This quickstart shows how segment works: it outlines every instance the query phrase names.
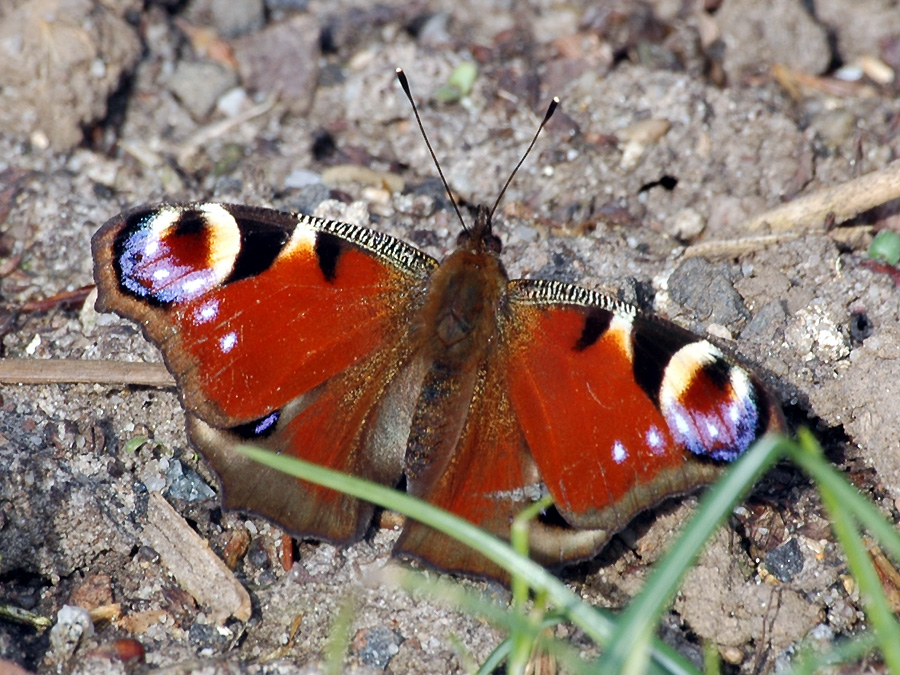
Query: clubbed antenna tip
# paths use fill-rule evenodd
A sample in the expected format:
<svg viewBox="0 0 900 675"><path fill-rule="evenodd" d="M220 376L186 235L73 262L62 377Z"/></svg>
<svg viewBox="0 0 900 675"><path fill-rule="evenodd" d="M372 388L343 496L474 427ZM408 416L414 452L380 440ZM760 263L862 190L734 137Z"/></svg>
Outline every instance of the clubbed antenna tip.
<svg viewBox="0 0 900 675"><path fill-rule="evenodd" d="M408 80L403 70L399 66L396 70L396 74L401 86L411 105L417 123L435 166L460 222L464 230L468 230L462 216L458 205L452 194L451 190L442 170L432 146L427 136L414 99L411 92ZM544 117L525 152L511 173L500 192L490 211L489 219L492 219L494 214L513 179L536 143L538 137L557 109L560 103L559 97L554 97L549 105Z"/></svg>

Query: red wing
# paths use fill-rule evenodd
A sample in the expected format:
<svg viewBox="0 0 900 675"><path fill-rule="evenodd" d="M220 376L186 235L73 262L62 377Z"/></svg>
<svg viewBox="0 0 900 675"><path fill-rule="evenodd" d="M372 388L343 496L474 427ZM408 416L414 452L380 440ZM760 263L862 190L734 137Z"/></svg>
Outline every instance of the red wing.
<svg viewBox="0 0 900 675"><path fill-rule="evenodd" d="M142 324L145 332L160 348L178 384L188 416L190 435L221 479L227 506L261 514L293 533L344 543L360 537L370 520L372 506L251 464L232 451L236 443L249 442L392 486L400 480L409 421L421 375L413 360L417 348L410 331L426 280L435 261L402 242L370 230L266 209L205 204L184 206L143 207L115 217L97 233L92 241L100 309L111 309Z"/></svg>
<svg viewBox="0 0 900 675"><path fill-rule="evenodd" d="M142 323L147 336L158 344L180 387L185 407L215 427L232 426L258 419L319 385L382 346L396 342L406 332L409 315L417 301L416 291L436 262L400 241L362 228L264 209L207 204L187 206L143 207L117 216L96 233L93 242L99 309L110 309Z"/></svg>
<svg viewBox="0 0 900 675"><path fill-rule="evenodd" d="M390 486L396 486L402 476L405 445L416 396L421 385L421 362L412 358L408 342L395 349L379 352L351 367L325 384L258 423L227 429L215 429L192 415L188 417L191 438L220 477L225 505L230 508L250 511L270 519L294 536L309 536L337 543L348 543L359 539L368 527L374 508L371 504L319 486L301 481L278 471L264 467L234 452L233 447L240 443L249 443Z"/></svg>
<svg viewBox="0 0 900 675"><path fill-rule="evenodd" d="M767 430L781 428L781 414L758 382L709 343L668 322L646 319L630 308L583 289L562 284L521 281L511 283L509 308L501 327L508 360L509 396L534 460L559 511L573 527L618 531L638 512L669 496L685 492L713 480L719 471L714 460L733 459Z"/></svg>
<svg viewBox="0 0 900 675"><path fill-rule="evenodd" d="M459 398L467 408L464 425L458 442L449 441L450 448L432 453L421 473L411 468L407 454L407 488L410 493L470 521L479 527L507 541L513 517L529 505L543 496L544 490L540 475L531 456L505 387L506 365L501 359L488 357L475 376L471 399L464 395ZM408 517L395 549L396 554L424 561L440 569L507 580L505 572L474 550ZM577 557L586 557L598 549L609 535L602 531L575 531L570 528L535 522L531 527L532 556L545 564L553 564ZM434 399L426 377L422 400ZM414 417L412 434L415 438L416 421ZM469 387L462 383L460 388L468 392Z"/></svg>

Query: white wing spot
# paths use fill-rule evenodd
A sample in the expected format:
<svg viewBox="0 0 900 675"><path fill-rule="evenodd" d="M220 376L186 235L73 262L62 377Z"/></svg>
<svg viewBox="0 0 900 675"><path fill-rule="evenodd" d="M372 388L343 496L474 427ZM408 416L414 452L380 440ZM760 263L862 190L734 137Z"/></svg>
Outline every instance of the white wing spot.
<svg viewBox="0 0 900 675"><path fill-rule="evenodd" d="M166 279L170 276L170 270L164 268L162 269L158 269L153 272L152 276L155 281L158 281Z"/></svg>
<svg viewBox="0 0 900 675"><path fill-rule="evenodd" d="M198 291L203 290L207 284L207 280L201 277L193 277L195 278L190 278L184 281L182 285L182 290L186 295L190 296L194 294Z"/></svg>
<svg viewBox="0 0 900 675"><path fill-rule="evenodd" d="M213 320L218 316L219 310L219 302L216 300L210 300L197 309L194 315L196 323L200 324L209 322Z"/></svg>
<svg viewBox="0 0 900 675"><path fill-rule="evenodd" d="M674 420L676 428L678 432L685 435L689 433L690 429L690 426L687 420L684 416L680 411L676 411L673 415Z"/></svg>
<svg viewBox="0 0 900 675"><path fill-rule="evenodd" d="M621 442L617 440L613 445L612 454L613 460L618 464L624 462L627 457L627 450Z"/></svg>
<svg viewBox="0 0 900 675"><path fill-rule="evenodd" d="M223 353L229 353L236 345L238 340L236 332L229 332L220 339L219 344L221 349Z"/></svg>
<svg viewBox="0 0 900 675"><path fill-rule="evenodd" d="M663 438L656 426L651 426L645 436L646 443L653 453L660 453L663 449Z"/></svg>

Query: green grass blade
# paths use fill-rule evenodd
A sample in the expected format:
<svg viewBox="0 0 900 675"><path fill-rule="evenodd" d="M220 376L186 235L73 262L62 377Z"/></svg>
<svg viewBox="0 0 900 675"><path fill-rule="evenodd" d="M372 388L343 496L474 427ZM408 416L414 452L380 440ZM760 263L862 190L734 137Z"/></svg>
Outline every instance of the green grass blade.
<svg viewBox="0 0 900 675"><path fill-rule="evenodd" d="M667 609L688 569L692 565L705 543L757 480L783 453L787 441L777 436L765 436L732 465L727 472L702 498L698 510L666 555L656 566L643 589L623 613L611 641L611 646L601 661L603 672L621 672L637 650L642 649L647 626L657 626L662 613Z"/></svg>
<svg viewBox="0 0 900 675"><path fill-rule="evenodd" d="M496 649L495 648L477 671L475 675L491 675L496 672L499 672L499 669L509 656L512 649L512 642L508 639L504 639Z"/></svg>
<svg viewBox="0 0 900 675"><path fill-rule="evenodd" d="M896 560L900 560L900 536L891 523L851 484L822 455L821 451L806 446L804 440L804 446L792 445L786 449L788 458L812 478L819 487L824 486L833 493L845 511L851 511L862 526L870 532L880 543L883 549ZM807 432L800 431L801 439Z"/></svg>
<svg viewBox="0 0 900 675"><path fill-rule="evenodd" d="M356 613L355 601L353 597L348 596L342 602L331 626L328 639L325 647L324 660L324 670L327 675L340 675L344 670L344 662L348 652L351 637L350 633L353 621L353 617Z"/></svg>
<svg viewBox="0 0 900 675"><path fill-rule="evenodd" d="M247 445L237 446L238 452L254 460L288 474L347 494L404 514L453 537L464 544L472 547L513 575L523 575L536 593L545 593L547 600L597 644L606 645L614 632L615 623L608 613L597 610L577 597L559 580L541 566L527 558L519 555L505 543L464 520L404 493L298 459L276 454ZM687 659L660 641L654 641L649 671L678 675L696 672Z"/></svg>
<svg viewBox="0 0 900 675"><path fill-rule="evenodd" d="M533 608L528 614L528 630L515 630L510 632L509 639L512 646L508 663L508 671L512 673L524 672L527 665L535 650L540 634L540 626L543 616L544 605L542 601L545 596L541 593L535 600ZM552 505L553 500L548 496L525 508L513 518L510 533L510 546L519 554L526 557L529 555L529 539L530 523L543 511ZM527 577L519 575L511 575L512 609L524 617L526 614L530 588Z"/></svg>
<svg viewBox="0 0 900 675"><path fill-rule="evenodd" d="M43 630L52 626L54 622L49 618L10 604L0 603L0 619L23 624L39 630Z"/></svg>
<svg viewBox="0 0 900 675"><path fill-rule="evenodd" d="M721 657L717 647L713 642L706 640L703 645L703 669L704 675L721 675Z"/></svg>
<svg viewBox="0 0 900 675"><path fill-rule="evenodd" d="M854 506L858 506L855 499L850 505L840 499L839 490L833 489L840 483L831 479L818 483L818 488L831 522L833 531L843 550L849 567L858 584L866 615L877 638L888 672L900 673L900 627L889 606L872 559L857 529L856 521L857 513ZM799 435L801 447L806 455L821 463L826 461L814 439L808 431Z"/></svg>
<svg viewBox="0 0 900 675"><path fill-rule="evenodd" d="M510 532L510 546L519 554L527 557L529 553L529 538L530 522L536 518L553 504L552 498L548 496L530 505L517 514L513 520ZM529 586L525 577L513 575L511 582L511 588L513 596L513 605L523 606L528 599Z"/></svg>

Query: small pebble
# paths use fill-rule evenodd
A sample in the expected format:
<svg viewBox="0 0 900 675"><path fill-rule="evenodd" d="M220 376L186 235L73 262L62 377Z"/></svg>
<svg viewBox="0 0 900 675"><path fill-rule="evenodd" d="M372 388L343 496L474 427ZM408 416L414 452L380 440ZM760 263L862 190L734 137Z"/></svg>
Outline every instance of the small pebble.
<svg viewBox="0 0 900 675"><path fill-rule="evenodd" d="M322 184L322 176L317 172L305 169L294 169L285 179L283 185L285 189L300 189L312 185L317 185Z"/></svg>
<svg viewBox="0 0 900 675"><path fill-rule="evenodd" d="M361 629L354 638L354 644L361 660L367 665L384 670L391 658L398 653L402 638L394 631L384 626L377 626L370 629Z"/></svg>
<svg viewBox="0 0 900 675"><path fill-rule="evenodd" d="M249 98L246 91L240 87L234 87L223 94L219 97L216 103L216 110L224 115L228 117L235 117L245 109Z"/></svg>
<svg viewBox="0 0 900 675"><path fill-rule="evenodd" d="M237 77L235 73L216 64L205 62L180 62L168 82L168 87L190 113L193 117L198 119L206 117L213 109L222 95L237 84Z"/></svg>
<svg viewBox="0 0 900 675"><path fill-rule="evenodd" d="M624 145L620 162L621 167L626 170L634 167L646 150L666 135L671 127L671 123L667 119L657 118L652 118L639 121L619 130L615 134L619 141Z"/></svg>
<svg viewBox="0 0 900 675"><path fill-rule="evenodd" d="M768 570L780 581L784 583L792 581L796 575L802 571L804 566L804 558L797 539L792 538L769 553L765 558L765 564Z"/></svg>
<svg viewBox="0 0 900 675"><path fill-rule="evenodd" d="M189 467L184 467L180 461L172 460L166 475L167 481L170 486L167 493L168 497L188 501L197 501L214 498L215 492L206 483L198 473Z"/></svg>
<svg viewBox="0 0 900 675"><path fill-rule="evenodd" d="M670 234L680 241L693 241L702 233L706 226L706 221L702 215L692 208L685 208L678 212L673 220L670 228L667 228Z"/></svg>
<svg viewBox="0 0 900 675"><path fill-rule="evenodd" d="M89 613L85 608L72 605L65 605L57 612L57 622L50 630L50 644L53 655L56 660L63 662L73 654L82 640L94 634L94 628Z"/></svg>
<svg viewBox="0 0 900 675"><path fill-rule="evenodd" d="M226 38L232 38L259 30L264 24L265 17L263 0L211 0L210 8L215 29L222 36Z"/></svg>
<svg viewBox="0 0 900 675"><path fill-rule="evenodd" d="M716 323L729 327L747 320L750 316L742 297L734 288L732 281L722 265L715 265L702 258L696 257L683 261L669 277L669 292L672 299L692 312L698 321L705 324Z"/></svg>

